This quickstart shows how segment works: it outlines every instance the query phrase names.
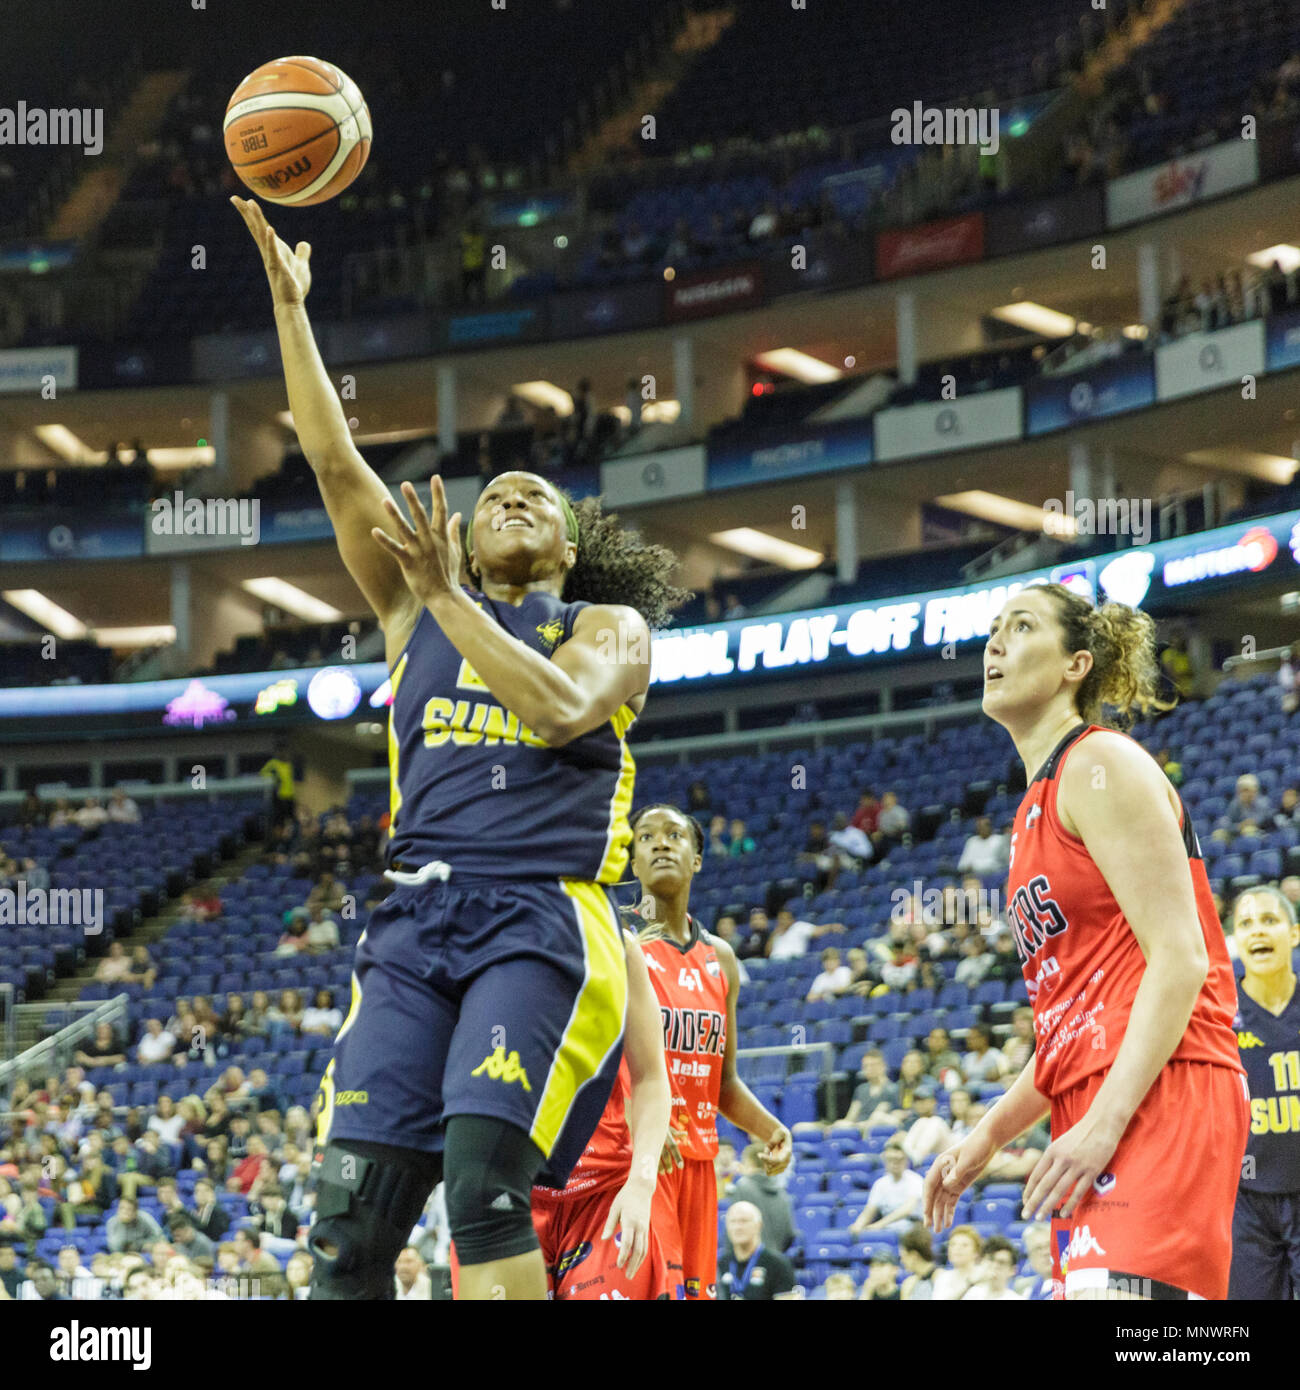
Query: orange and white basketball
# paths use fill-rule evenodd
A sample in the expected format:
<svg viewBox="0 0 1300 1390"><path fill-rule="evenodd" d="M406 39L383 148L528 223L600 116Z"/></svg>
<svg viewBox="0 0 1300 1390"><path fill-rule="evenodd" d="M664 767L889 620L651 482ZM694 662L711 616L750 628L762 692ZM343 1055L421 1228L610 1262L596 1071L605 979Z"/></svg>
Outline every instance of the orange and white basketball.
<svg viewBox="0 0 1300 1390"><path fill-rule="evenodd" d="M228 104L223 125L226 152L239 179L260 198L280 205L307 206L334 198L351 184L367 162L372 138L371 117L358 85L334 65L311 57L286 57L263 64L239 83Z"/></svg>

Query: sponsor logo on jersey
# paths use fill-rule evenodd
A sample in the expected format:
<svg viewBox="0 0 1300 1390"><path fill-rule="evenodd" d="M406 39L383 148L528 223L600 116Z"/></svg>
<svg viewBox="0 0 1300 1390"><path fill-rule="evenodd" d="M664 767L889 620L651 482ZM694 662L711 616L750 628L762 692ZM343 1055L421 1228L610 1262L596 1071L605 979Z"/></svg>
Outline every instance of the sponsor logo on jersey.
<svg viewBox="0 0 1300 1390"><path fill-rule="evenodd" d="M1105 1250L1091 1233L1089 1225L1071 1229L1069 1236L1069 1242L1065 1252L1065 1259L1081 1258L1089 1255L1106 1256Z"/></svg>
<svg viewBox="0 0 1300 1390"><path fill-rule="evenodd" d="M521 1083L525 1091L532 1092L526 1071L520 1063L518 1051L511 1051L507 1056L504 1046L499 1046L490 1054L472 1071L471 1076L485 1075L490 1079L503 1081L507 1084L517 1082Z"/></svg>
<svg viewBox="0 0 1300 1390"><path fill-rule="evenodd" d="M560 640L563 635L563 623L557 620L549 623L537 625L536 630L543 644L549 648L553 648Z"/></svg>
<svg viewBox="0 0 1300 1390"><path fill-rule="evenodd" d="M593 1246L591 1241L583 1241L577 1246L562 1253L555 1267L556 1273L561 1275L570 1271L585 1260L592 1252Z"/></svg>
<svg viewBox="0 0 1300 1390"><path fill-rule="evenodd" d="M1042 815L1042 809L1041 805L1036 804L1029 809L1026 816L1025 827L1026 831L1032 828L1037 820Z"/></svg>
<svg viewBox="0 0 1300 1390"><path fill-rule="evenodd" d="M717 1295L717 1287L716 1283L708 1283L706 1292L709 1299L716 1299Z"/></svg>
<svg viewBox="0 0 1300 1390"><path fill-rule="evenodd" d="M339 1091L334 1098L335 1106L358 1105L368 1104L368 1092L364 1090Z"/></svg>
<svg viewBox="0 0 1300 1390"><path fill-rule="evenodd" d="M686 1287L686 1298L699 1298L700 1294L701 1284L699 1278L689 1278L685 1281Z"/></svg>
<svg viewBox="0 0 1300 1390"><path fill-rule="evenodd" d="M1093 1191L1100 1196L1104 1196L1115 1188L1117 1181L1116 1174L1109 1172L1103 1172L1093 1181Z"/></svg>
<svg viewBox="0 0 1300 1390"><path fill-rule="evenodd" d="M1251 1031L1242 1031L1237 1033L1237 1039L1239 1048L1243 1049L1255 1047L1261 1047L1266 1044Z"/></svg>
<svg viewBox="0 0 1300 1390"><path fill-rule="evenodd" d="M719 977L721 968L719 961L715 958L711 957L706 961L705 966L706 973L713 977Z"/></svg>
<svg viewBox="0 0 1300 1390"><path fill-rule="evenodd" d="M680 1008L661 1006L665 1051L720 1056L725 1052L726 1016L716 1010Z"/></svg>
<svg viewBox="0 0 1300 1390"><path fill-rule="evenodd" d="M652 969L661 973L667 974L666 967L660 962L654 954L646 952L644 958L648 968Z"/></svg>

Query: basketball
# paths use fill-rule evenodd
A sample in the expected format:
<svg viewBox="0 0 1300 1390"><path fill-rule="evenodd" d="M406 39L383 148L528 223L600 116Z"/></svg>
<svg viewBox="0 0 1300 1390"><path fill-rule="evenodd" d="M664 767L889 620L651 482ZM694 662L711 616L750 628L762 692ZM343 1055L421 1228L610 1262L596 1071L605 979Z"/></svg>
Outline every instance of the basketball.
<svg viewBox="0 0 1300 1390"><path fill-rule="evenodd" d="M237 175L257 196L276 204L295 206L318 204L336 196L351 184L367 163L373 129L368 108L357 84L334 65L311 57L287 57L264 63L241 81L228 102L223 125L226 152Z"/></svg>

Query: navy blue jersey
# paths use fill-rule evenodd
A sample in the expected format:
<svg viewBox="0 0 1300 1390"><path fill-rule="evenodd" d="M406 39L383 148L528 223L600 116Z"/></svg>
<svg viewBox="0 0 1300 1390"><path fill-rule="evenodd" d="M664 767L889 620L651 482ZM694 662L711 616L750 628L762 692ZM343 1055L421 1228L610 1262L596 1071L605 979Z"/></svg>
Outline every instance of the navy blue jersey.
<svg viewBox="0 0 1300 1390"><path fill-rule="evenodd" d="M389 725L391 820L387 862L417 867L433 860L446 861L454 871L507 879L572 878L612 885L620 880L627 863L635 766L624 736L637 716L626 704L608 721L562 747L552 748L498 702L426 610L422 610L411 637L392 672L393 699ZM548 655L571 636L574 621L586 602L564 603L550 594L532 592L517 607L467 588L465 592L507 632L534 650Z"/></svg>
<svg viewBox="0 0 1300 1390"><path fill-rule="evenodd" d="M1300 1193L1300 988L1280 1015L1274 1016L1246 994L1238 981L1238 1012L1234 1021L1241 1060L1247 1072L1250 1096L1251 1125L1241 1187L1248 1190L1267 1194Z"/></svg>

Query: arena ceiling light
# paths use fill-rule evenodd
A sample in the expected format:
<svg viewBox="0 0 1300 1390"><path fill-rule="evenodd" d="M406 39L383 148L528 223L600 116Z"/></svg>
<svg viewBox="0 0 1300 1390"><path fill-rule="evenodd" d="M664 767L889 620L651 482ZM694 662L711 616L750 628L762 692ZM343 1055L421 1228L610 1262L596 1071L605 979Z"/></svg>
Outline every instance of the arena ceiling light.
<svg viewBox="0 0 1300 1390"><path fill-rule="evenodd" d="M844 373L841 369L794 348L780 348L758 354L754 359L755 364L765 370L780 373L807 384L821 384L842 379Z"/></svg>
<svg viewBox="0 0 1300 1390"><path fill-rule="evenodd" d="M200 446L151 448L146 450L146 458L151 465L163 470L182 470L198 466L209 466L215 463L215 448L210 445Z"/></svg>
<svg viewBox="0 0 1300 1390"><path fill-rule="evenodd" d="M558 416L567 416L573 413L574 406L572 398L568 392L548 381L538 380L516 384L510 388L512 393L540 408L551 407Z"/></svg>
<svg viewBox="0 0 1300 1390"><path fill-rule="evenodd" d="M38 623L54 636L70 640L83 639L87 634L87 626L36 589L2 591L5 601Z"/></svg>
<svg viewBox="0 0 1300 1390"><path fill-rule="evenodd" d="M107 451L93 451L72 431L61 424L35 426L33 432L38 440L65 462L77 464L103 464L107 462Z"/></svg>
<svg viewBox="0 0 1300 1390"><path fill-rule="evenodd" d="M1076 332L1076 320L1071 316L1051 309L1031 301L1020 301L1001 306L990 311L992 317L1046 337L1069 337Z"/></svg>
<svg viewBox="0 0 1300 1390"><path fill-rule="evenodd" d="M1183 456L1186 463L1201 467L1221 469L1243 474L1279 485L1288 485L1300 470L1300 465L1295 458L1233 447L1225 447L1190 451Z"/></svg>
<svg viewBox="0 0 1300 1390"><path fill-rule="evenodd" d="M1246 257L1247 262L1259 268L1268 269L1277 261L1284 272L1289 273L1300 266L1300 248L1289 244L1279 244L1251 254Z"/></svg>
<svg viewBox="0 0 1300 1390"><path fill-rule="evenodd" d="M95 628L91 635L98 645L109 648L146 647L175 644L177 631L173 625L142 625L114 628Z"/></svg>
<svg viewBox="0 0 1300 1390"><path fill-rule="evenodd" d="M261 600L306 621L319 623L340 621L343 617L342 612L276 576L244 580L241 587Z"/></svg>
<svg viewBox="0 0 1300 1390"><path fill-rule="evenodd" d="M813 568L821 564L825 557L822 553L767 534L752 528L745 527L712 533L708 538L715 544L759 560L793 570Z"/></svg>
<svg viewBox="0 0 1300 1390"><path fill-rule="evenodd" d="M1076 534L1077 524L1075 517L1064 514L1064 503L1060 512L1050 512L1041 507L1004 496L980 490L972 490L933 498L937 505L1001 525L1024 531L1045 533L1060 537Z"/></svg>
<svg viewBox="0 0 1300 1390"><path fill-rule="evenodd" d="M654 423L673 423L679 418L681 409L679 400L668 398L643 402L641 420L643 424ZM610 408L609 412L625 427L631 423L631 412L626 405L619 404Z"/></svg>

